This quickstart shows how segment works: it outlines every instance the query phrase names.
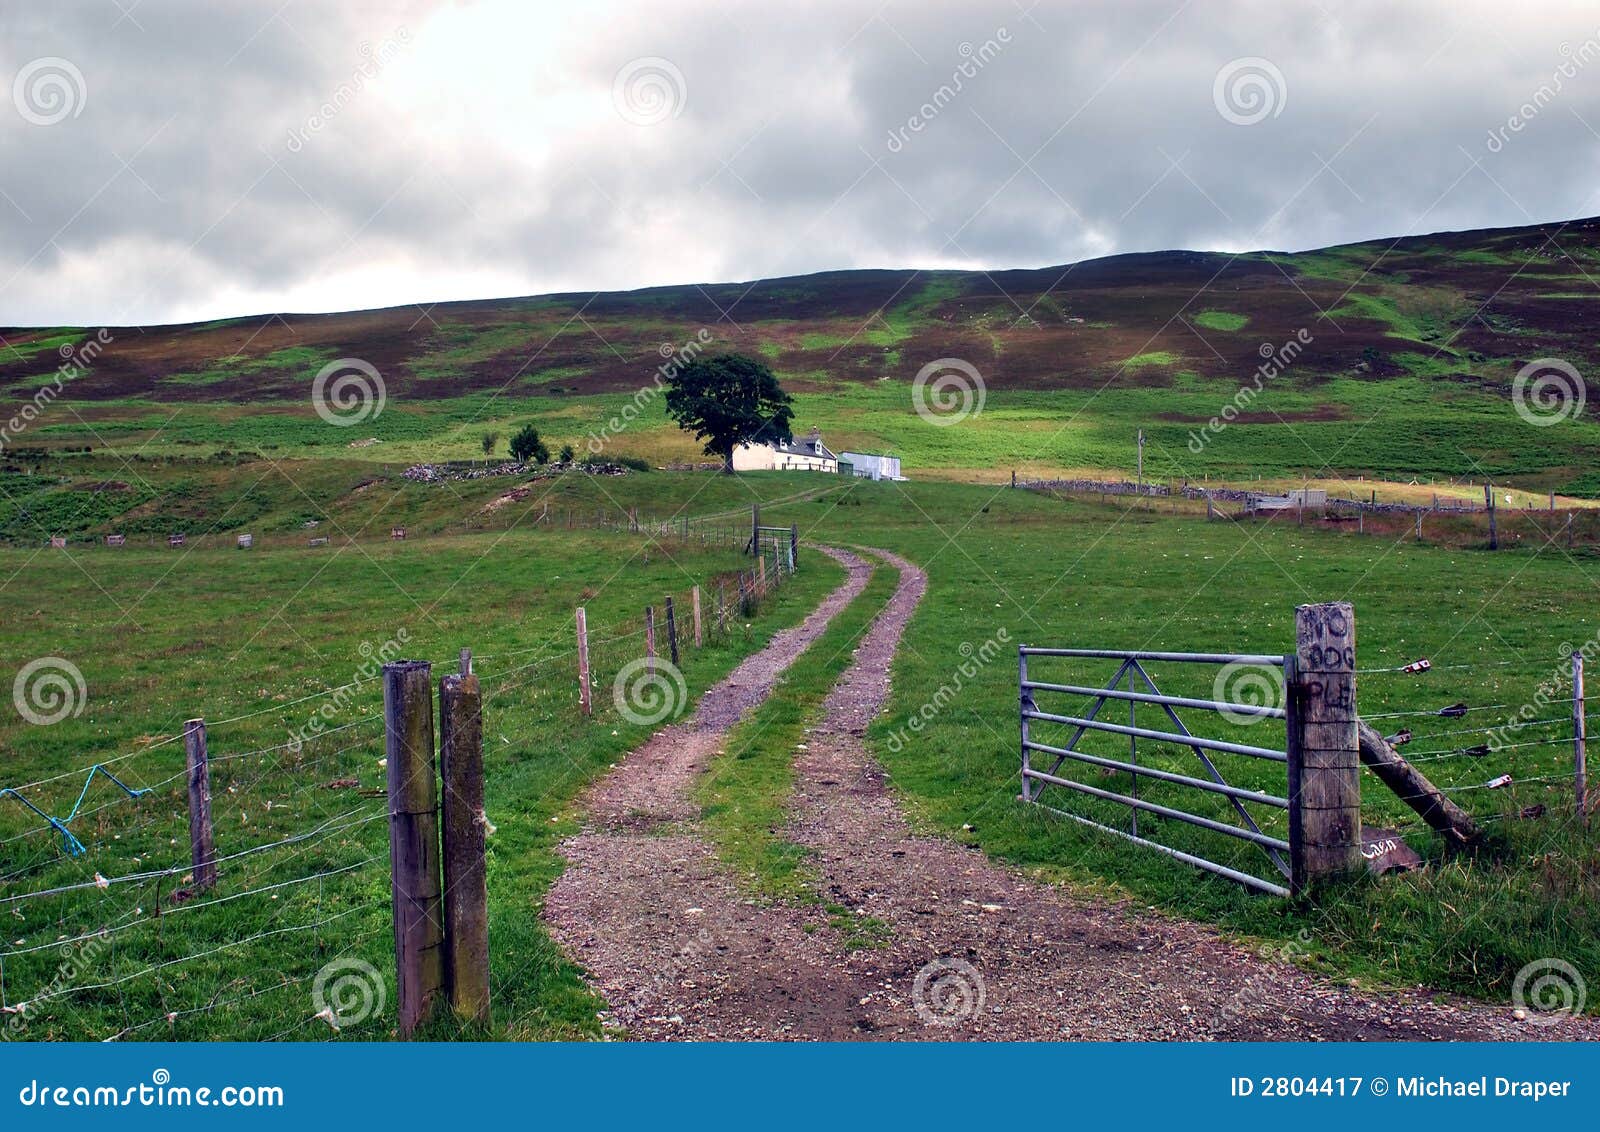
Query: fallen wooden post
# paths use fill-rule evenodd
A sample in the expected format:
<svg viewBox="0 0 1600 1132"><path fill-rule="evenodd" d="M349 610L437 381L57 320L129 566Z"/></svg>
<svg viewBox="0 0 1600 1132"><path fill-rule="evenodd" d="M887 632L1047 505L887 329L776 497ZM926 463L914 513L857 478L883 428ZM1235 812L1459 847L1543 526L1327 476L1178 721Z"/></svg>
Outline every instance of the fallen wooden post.
<svg viewBox="0 0 1600 1132"><path fill-rule="evenodd" d="M1466 846L1480 842L1484 833L1468 814L1457 806L1409 763L1375 730L1364 722L1358 722L1359 753L1362 763L1405 802L1432 828L1454 844Z"/></svg>

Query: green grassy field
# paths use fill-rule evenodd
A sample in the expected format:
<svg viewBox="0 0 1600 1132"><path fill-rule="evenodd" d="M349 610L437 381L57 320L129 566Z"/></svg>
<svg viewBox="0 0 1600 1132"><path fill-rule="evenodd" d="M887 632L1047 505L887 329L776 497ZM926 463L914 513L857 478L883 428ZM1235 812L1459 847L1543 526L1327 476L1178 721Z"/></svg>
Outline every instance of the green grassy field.
<svg viewBox="0 0 1600 1132"><path fill-rule="evenodd" d="M97 777L70 827L89 851L64 857L56 834L11 799L0 798L5 1003L43 1001L6 1021L18 1037L327 1037L308 984L330 959L353 956L388 971L388 913L376 710L380 691L365 669L394 642L448 671L460 646L473 647L486 690L497 1035L524 1038L596 1036L595 1002L540 928L536 909L560 864L554 849L576 827L575 794L646 733L616 718L604 678L638 653L639 607L740 567L734 549L565 527L565 515L719 516L710 525L738 530L759 498L765 521L798 525L806 539L896 549L930 570L930 590L901 647L891 704L868 738L917 823L1082 889L1220 923L1334 974L1500 997L1523 962L1551 955L1596 970L1600 850L1570 819L1570 751L1559 723L1529 729L1514 748L1479 758L1458 755L1564 671L1566 654L1600 632L1587 602L1590 557L1557 546L1490 553L1282 524L1248 526L973 485L844 483L810 475L571 474L512 499L507 479L417 485L360 459L262 465L223 460L141 462L160 505L128 548L0 549L10 606L0 636L17 663L50 654L78 665L88 691L83 714L38 727L9 712L0 724L6 778L53 815L67 813L95 762L151 793L133 800ZM1466 719L1411 718L1420 766L1492 827L1496 843L1478 857L1449 860L1405 807L1368 777L1363 801L1368 820L1398 826L1431 863L1420 872L1355 884L1315 908L1290 908L1017 802L1015 643L1281 652L1290 647L1296 603L1337 599L1356 603L1362 669L1389 669L1426 655L1436 667L1423 677L1363 672L1358 704L1366 717L1470 703ZM796 739L893 579L880 568L868 590L723 756L753 774L707 779L710 822L733 866L768 898L808 899L804 861L772 835ZM146 877L186 858L180 726L197 714L210 721L219 854L304 838L227 862L218 892L172 903L184 876ZM837 567L815 553L772 609L685 663L690 690L701 689L839 582ZM569 625L576 604L589 606L596 645L598 718L577 718ZM1259 870L1266 862L1226 841L1145 818L1140 830ZM1230 782L1282 791L1281 767L1233 760ZM1155 667L1163 691L1208 697L1210 675ZM1210 733L1275 747L1272 726L1209 722ZM258 550L231 550L232 515L252 505ZM342 706L297 750L292 738L331 697ZM1065 665L1040 676L1088 684L1111 671ZM189 524L193 545L171 552L154 541L175 523ZM344 1032L379 1038L392 1026L392 985L387 1013ZM1141 746L1140 757L1188 771L1183 753ZM1092 802L1078 810L1118 825L1126 816ZM1518 784L1494 792L1478 787L1508 771ZM306 548L308 533L329 535L332 546ZM408 525L412 538L390 542L392 524ZM1127 753L1112 739L1089 750Z"/></svg>
<svg viewBox="0 0 1600 1132"><path fill-rule="evenodd" d="M441 676L471 646L486 698L485 724L496 1011L494 1033L514 1039L597 1036L596 1003L536 919L543 890L559 872L558 841L574 832L574 795L649 732L618 715L611 678L643 651L642 607L674 594L688 634L689 586L703 584L709 612L720 584L745 563L731 548L619 533L525 529L452 538L382 539L346 547L92 551L72 557L0 550L14 604L0 629L5 655L33 659L44 648L82 673L81 713L39 726L10 711L0 725L5 781L48 814L65 818L96 763L142 794L135 798L97 774L68 827L85 852L68 856L56 831L11 797L0 797L0 897L8 926L1 957L6 1005L28 1004L0 1024L0 1034L25 1039L327 1038L314 993L317 972L336 960L369 962L381 979L327 983L321 1000L348 1016L381 985L389 1007L344 1033L382 1038L394 1024L379 666L384 659L430 658ZM687 690L693 696L813 605L843 574L828 558L808 554L805 569L771 598L770 607L683 654ZM188 717L207 719L220 885L208 894L190 889L183 747L175 738ZM572 622L575 606L588 607L596 715L579 716Z"/></svg>

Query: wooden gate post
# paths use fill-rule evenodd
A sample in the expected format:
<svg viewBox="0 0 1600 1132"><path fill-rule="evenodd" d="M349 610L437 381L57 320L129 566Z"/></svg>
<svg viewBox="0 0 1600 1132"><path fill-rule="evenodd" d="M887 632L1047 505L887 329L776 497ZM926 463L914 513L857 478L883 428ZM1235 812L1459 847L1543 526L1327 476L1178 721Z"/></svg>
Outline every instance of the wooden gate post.
<svg viewBox="0 0 1600 1132"><path fill-rule="evenodd" d="M759 505L752 505L752 530L750 550L753 555L760 556L760 518Z"/></svg>
<svg viewBox="0 0 1600 1132"><path fill-rule="evenodd" d="M192 885L195 892L205 891L216 885L216 870L211 813L211 794L207 748L207 733L204 719L197 718L185 722L184 737L187 765L187 776L193 880Z"/></svg>
<svg viewBox="0 0 1600 1132"><path fill-rule="evenodd" d="M444 981L454 1013L462 1020L487 1024L490 1020L490 998L486 869L486 830L480 684L475 674L446 675L440 683L440 768L443 786L442 830L445 934Z"/></svg>
<svg viewBox="0 0 1600 1132"><path fill-rule="evenodd" d="M768 591L768 583L765 557L758 555L757 563L758 569L758 591L760 598L764 599L767 595Z"/></svg>
<svg viewBox="0 0 1600 1132"><path fill-rule="evenodd" d="M392 881L392 901L396 960L399 1034L405 1039L434 1015L443 994L443 921L441 905L440 850L435 772L431 664L425 661L400 661L383 666L385 731Z"/></svg>
<svg viewBox="0 0 1600 1132"><path fill-rule="evenodd" d="M669 595L665 600L665 622L670 660L674 667L680 666L680 659L676 629L674 599Z"/></svg>
<svg viewBox="0 0 1600 1132"><path fill-rule="evenodd" d="M1484 493L1488 515L1489 537L1489 550L1498 550L1498 545L1495 498L1491 484L1487 482L1484 485Z"/></svg>
<svg viewBox="0 0 1600 1132"><path fill-rule="evenodd" d="M1292 890L1298 895L1319 879L1353 872L1361 867L1360 764L1355 681L1355 623L1353 607L1346 602L1298 606L1296 613L1296 653L1286 663L1289 821Z"/></svg>
<svg viewBox="0 0 1600 1132"><path fill-rule="evenodd" d="M697 585L692 588L692 605L693 639L696 649L703 647L701 588Z"/></svg>
<svg viewBox="0 0 1600 1132"><path fill-rule="evenodd" d="M797 567L798 555L798 524L791 524L790 533L788 566L790 575L794 573Z"/></svg>
<svg viewBox="0 0 1600 1132"><path fill-rule="evenodd" d="M585 716L592 716L592 708L586 615L586 608L578 607L575 614L576 624L578 671L580 683L580 709Z"/></svg>

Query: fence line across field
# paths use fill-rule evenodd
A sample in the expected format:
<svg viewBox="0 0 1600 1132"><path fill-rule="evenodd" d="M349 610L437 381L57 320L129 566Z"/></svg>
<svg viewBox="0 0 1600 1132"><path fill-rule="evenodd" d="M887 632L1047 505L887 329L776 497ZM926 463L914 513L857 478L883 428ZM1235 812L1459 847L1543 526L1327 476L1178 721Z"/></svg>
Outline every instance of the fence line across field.
<svg viewBox="0 0 1600 1132"><path fill-rule="evenodd" d="M482 810L482 713L485 705L527 690L528 673L551 674L581 650L555 634L542 643L484 658L460 649L459 671L441 682L440 757L417 758L433 742L432 707L421 726L415 702L409 708L393 699L393 664L385 664L380 681L359 679L211 721L196 716L177 734L86 767L87 780L67 818L59 820L24 799L46 825L19 835L65 829L65 822L104 812L115 801L84 809L89 785L103 775L135 799L189 780L190 852L187 863L84 879L0 896L0 904L14 907L76 893L98 893L102 927L0 952L0 1006L18 988L5 986L6 962L159 925L170 916L258 897L277 919L296 902L272 903L281 895L360 872L381 858L329 862L303 875L283 875L293 857L339 844L368 824L389 820L390 858L402 1032L408 1034L429 1014L429 998L450 989L455 1012L487 1017L487 970L483 870L488 821ZM230 852L215 848L210 809L212 767L260 759L263 766L250 781L229 784L252 794L284 765L279 757L319 744L310 761L295 760L297 771L370 747L380 736L362 733L382 720L391 805L382 811L360 806L326 818L314 827ZM220 729L259 720L346 693L361 693L377 681L384 689L385 710L324 727L281 743L212 753ZM687 652L729 632L727 587L713 578L714 599L707 601L705 583L670 591L660 603L661 659L684 663ZM790 527L785 541L759 539L747 548L752 568L722 576L738 585L740 615L752 615L798 568L798 527ZM114 987L268 938L321 928L376 905L365 905L303 923L275 927L91 984L49 988L23 1000L31 1008L84 992ZM439 848L425 849L431 838L405 816L425 812L403 805L409 791L438 766L446 776ZM651 633L636 620L595 628L592 658L608 670ZM105 768L183 741L186 764L147 784L145 774L124 780ZM627 527L651 540L678 537L737 548L736 536L685 522L650 527L634 514ZM460 907L461 877L431 885L426 878L430 857L452 874L477 871L478 910ZM425 930L440 939L446 980L416 969L416 959L430 965L416 931ZM317 783L309 783L278 804L279 813L320 806ZM242 889L229 867L251 858L267 862ZM181 876L189 887L174 896L175 908L162 910L161 881ZM492 697L481 694L474 664L489 664L496 689ZM182 1010L119 1031L118 1037L194 1012ZM118 836L138 835L168 815L152 814ZM126 893L129 904L113 912L104 902ZM47 786L72 776L65 771L26 787ZM330 736L362 736L328 751ZM286 982L236 997L240 1001L290 985ZM434 662L402 662L407 669L431 672ZM476 1003L463 1001L461 988L480 987ZM143 912L152 884L156 889L150 913ZM424 675L425 698L431 706L432 688ZM280 848L289 854L278 860L267 855Z"/></svg>

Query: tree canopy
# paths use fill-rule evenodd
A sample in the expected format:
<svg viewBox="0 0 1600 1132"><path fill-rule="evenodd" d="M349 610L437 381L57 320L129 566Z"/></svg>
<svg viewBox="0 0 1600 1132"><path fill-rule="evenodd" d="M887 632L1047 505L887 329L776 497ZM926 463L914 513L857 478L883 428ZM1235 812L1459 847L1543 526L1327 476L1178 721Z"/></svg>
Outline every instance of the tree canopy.
<svg viewBox="0 0 1600 1132"><path fill-rule="evenodd" d="M737 354L724 354L691 361L667 379L666 407L669 416L704 443L705 453L722 457L725 473L733 472L732 453L739 445L750 443L780 443L792 440L792 400L781 388L771 369L759 360Z"/></svg>
<svg viewBox="0 0 1600 1132"><path fill-rule="evenodd" d="M548 462L550 457L548 449L542 440L537 429L531 425L526 425L513 435L510 441L510 450L514 460L520 463L535 462L541 464Z"/></svg>

